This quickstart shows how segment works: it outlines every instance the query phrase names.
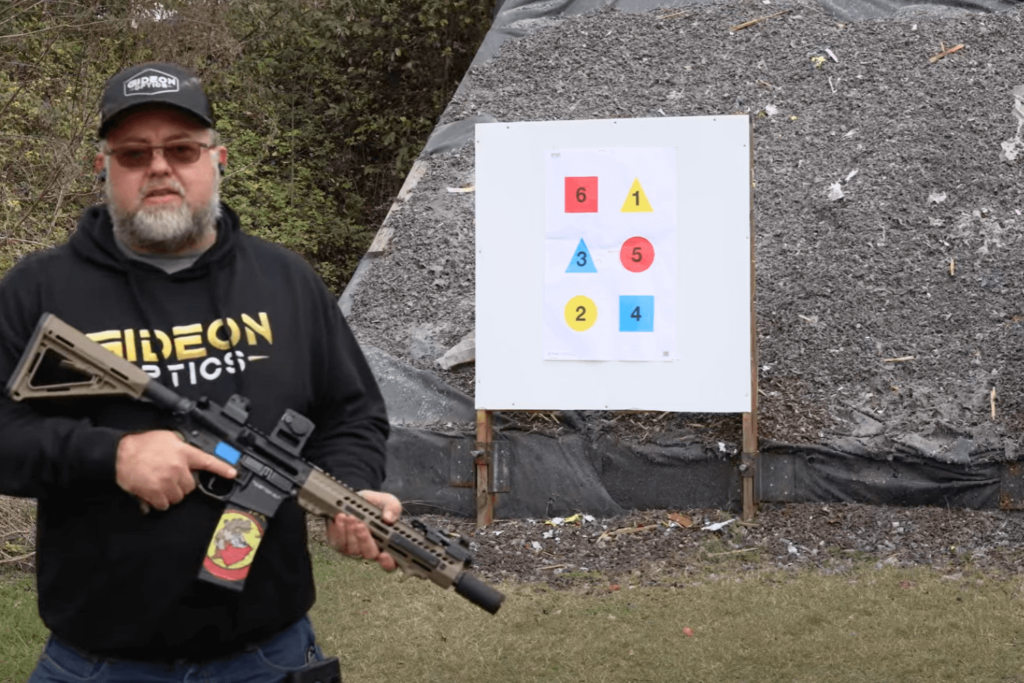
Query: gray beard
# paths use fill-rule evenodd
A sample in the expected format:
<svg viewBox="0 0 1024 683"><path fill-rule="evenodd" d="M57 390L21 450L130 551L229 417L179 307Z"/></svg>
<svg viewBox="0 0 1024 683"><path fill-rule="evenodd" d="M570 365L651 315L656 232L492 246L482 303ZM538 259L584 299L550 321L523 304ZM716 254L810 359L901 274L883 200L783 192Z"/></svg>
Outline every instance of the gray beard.
<svg viewBox="0 0 1024 683"><path fill-rule="evenodd" d="M183 200L177 207L144 207L132 212L123 210L110 200L112 194L109 179L106 184L107 206L112 218L114 235L124 244L135 251L170 254L186 251L216 231L216 225L221 213L219 191L215 190L209 203L195 211Z"/></svg>

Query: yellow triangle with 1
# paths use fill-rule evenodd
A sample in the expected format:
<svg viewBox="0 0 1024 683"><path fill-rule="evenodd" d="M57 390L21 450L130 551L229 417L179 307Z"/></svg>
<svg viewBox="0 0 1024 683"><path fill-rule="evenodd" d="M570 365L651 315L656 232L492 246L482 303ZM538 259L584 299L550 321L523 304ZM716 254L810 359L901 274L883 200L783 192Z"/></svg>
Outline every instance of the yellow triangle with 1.
<svg viewBox="0 0 1024 683"><path fill-rule="evenodd" d="M653 212L651 205L640 183L638 178L633 182L628 195L620 212Z"/></svg>

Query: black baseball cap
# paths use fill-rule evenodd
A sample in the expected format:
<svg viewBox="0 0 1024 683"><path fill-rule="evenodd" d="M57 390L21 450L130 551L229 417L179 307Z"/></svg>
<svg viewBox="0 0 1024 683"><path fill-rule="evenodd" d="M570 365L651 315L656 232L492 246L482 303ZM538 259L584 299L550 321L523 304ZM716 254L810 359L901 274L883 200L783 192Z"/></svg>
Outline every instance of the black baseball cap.
<svg viewBox="0 0 1024 683"><path fill-rule="evenodd" d="M139 106L158 104L171 106L187 112L209 127L213 127L212 111L199 79L194 73L176 64L152 62L126 68L107 81L100 107L101 119L98 137L104 138L118 117Z"/></svg>

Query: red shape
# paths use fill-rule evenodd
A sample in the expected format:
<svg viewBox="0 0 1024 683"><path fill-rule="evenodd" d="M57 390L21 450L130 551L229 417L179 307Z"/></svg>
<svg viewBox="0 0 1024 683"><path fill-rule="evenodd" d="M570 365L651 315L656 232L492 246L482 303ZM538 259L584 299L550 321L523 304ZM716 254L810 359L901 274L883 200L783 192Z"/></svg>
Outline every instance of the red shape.
<svg viewBox="0 0 1024 683"><path fill-rule="evenodd" d="M210 573L219 578L229 581L244 581L251 567L251 563L237 569L229 569L223 568L218 565L208 556L203 559L203 567Z"/></svg>
<svg viewBox="0 0 1024 683"><path fill-rule="evenodd" d="M620 251L620 260L625 268L632 272L641 272L648 269L653 263L655 254L653 245L646 239L642 237L633 237L625 241Z"/></svg>
<svg viewBox="0 0 1024 683"><path fill-rule="evenodd" d="M218 551L218 555L227 566L233 565L239 562L247 556L252 551L252 547L247 546L239 548L229 545L222 550Z"/></svg>
<svg viewBox="0 0 1024 683"><path fill-rule="evenodd" d="M565 177L565 213L593 213L598 212L598 177Z"/></svg>

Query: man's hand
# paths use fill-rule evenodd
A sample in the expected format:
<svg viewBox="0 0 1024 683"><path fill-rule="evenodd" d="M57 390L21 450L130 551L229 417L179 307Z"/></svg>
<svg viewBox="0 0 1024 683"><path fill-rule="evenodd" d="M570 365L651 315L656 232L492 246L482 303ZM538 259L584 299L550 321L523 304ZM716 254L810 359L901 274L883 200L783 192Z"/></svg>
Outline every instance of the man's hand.
<svg viewBox="0 0 1024 683"><path fill-rule="evenodd" d="M156 509L167 510L171 505L179 502L196 487L193 470L206 470L225 478L235 478L236 472L231 465L186 443L175 432L159 430L127 435L119 441L116 458L116 481L121 488Z"/></svg>
<svg viewBox="0 0 1024 683"><path fill-rule="evenodd" d="M340 553L369 560L376 560L385 571L394 571L397 566L395 560L387 552L380 552L366 524L352 516L340 513L332 520L327 520L327 539L329 544ZM398 520L401 513L401 503L395 496L383 492L367 490L357 492L370 503L382 509L383 522L393 524Z"/></svg>

